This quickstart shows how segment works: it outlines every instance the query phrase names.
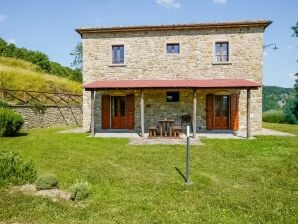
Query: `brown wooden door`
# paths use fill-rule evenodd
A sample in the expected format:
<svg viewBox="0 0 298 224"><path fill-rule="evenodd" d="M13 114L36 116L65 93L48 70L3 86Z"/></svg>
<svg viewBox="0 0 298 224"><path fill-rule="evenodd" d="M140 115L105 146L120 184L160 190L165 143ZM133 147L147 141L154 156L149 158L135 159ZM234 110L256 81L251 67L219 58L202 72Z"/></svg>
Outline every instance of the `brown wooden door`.
<svg viewBox="0 0 298 224"><path fill-rule="evenodd" d="M215 106L214 110L215 114L214 117L215 129L229 129L229 123L230 105L230 97L226 95L217 95L219 96L215 96Z"/></svg>
<svg viewBox="0 0 298 224"><path fill-rule="evenodd" d="M112 96L111 99L111 117L112 129L125 129L126 127L126 97L124 96Z"/></svg>
<svg viewBox="0 0 298 224"><path fill-rule="evenodd" d="M239 112L238 99L239 99L238 95L234 94L233 93L230 97L230 129L235 131L239 129Z"/></svg>
<svg viewBox="0 0 298 224"><path fill-rule="evenodd" d="M209 130L213 130L214 128L214 95L212 94L208 94L206 97L206 129Z"/></svg>
<svg viewBox="0 0 298 224"><path fill-rule="evenodd" d="M110 96L108 95L103 95L102 98L102 129L109 129L110 127Z"/></svg>
<svg viewBox="0 0 298 224"><path fill-rule="evenodd" d="M134 129L134 95L130 95L126 96L126 128L129 129Z"/></svg>

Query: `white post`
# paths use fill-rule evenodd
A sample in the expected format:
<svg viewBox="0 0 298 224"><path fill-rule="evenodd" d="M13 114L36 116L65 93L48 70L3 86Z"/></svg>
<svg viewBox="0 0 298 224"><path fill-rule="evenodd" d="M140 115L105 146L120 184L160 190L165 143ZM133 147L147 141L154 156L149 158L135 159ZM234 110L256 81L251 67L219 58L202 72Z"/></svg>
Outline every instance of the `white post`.
<svg viewBox="0 0 298 224"><path fill-rule="evenodd" d="M142 88L141 93L141 137L144 137L144 91Z"/></svg>
<svg viewBox="0 0 298 224"><path fill-rule="evenodd" d="M189 185L190 183L190 141L189 143L190 139L190 126L187 126L187 140L186 155L186 185Z"/></svg>
<svg viewBox="0 0 298 224"><path fill-rule="evenodd" d="M194 89L193 92L193 119L192 117L193 123L192 122L193 129L193 138L196 138L196 114L197 102L196 89Z"/></svg>
<svg viewBox="0 0 298 224"><path fill-rule="evenodd" d="M94 92L95 94L94 90L91 90L91 136L94 137L95 135L95 126L94 121L95 123L94 116L94 102L95 101L94 97L95 99L94 94L95 96Z"/></svg>

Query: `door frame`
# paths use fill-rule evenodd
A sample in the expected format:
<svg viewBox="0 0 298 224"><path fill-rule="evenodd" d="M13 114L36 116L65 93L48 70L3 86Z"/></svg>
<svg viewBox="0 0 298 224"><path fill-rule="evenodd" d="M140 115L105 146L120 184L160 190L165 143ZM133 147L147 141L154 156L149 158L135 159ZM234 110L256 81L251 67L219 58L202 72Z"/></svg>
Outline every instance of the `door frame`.
<svg viewBox="0 0 298 224"><path fill-rule="evenodd" d="M213 109L213 124L214 130L231 130L231 107L230 109L231 105L231 93L214 93L214 97L213 104L214 102ZM228 104L229 102L228 111L228 128L226 129L216 129L215 126L216 108L215 103L216 105L216 102L215 97L217 96L228 96Z"/></svg>
<svg viewBox="0 0 298 224"><path fill-rule="evenodd" d="M128 128L127 127L127 115L128 117L127 108L127 96L132 95L135 97L134 94L125 94L127 93L119 94L115 93L117 94L110 93L112 94L107 94L109 97L109 128L107 129L112 130L132 130ZM113 97L125 97L125 128L112 128L112 111L113 103L112 101ZM103 115L101 113L101 119ZM135 104L132 106L135 107ZM134 109L133 112L134 113L135 113ZM134 115L135 117L135 114Z"/></svg>

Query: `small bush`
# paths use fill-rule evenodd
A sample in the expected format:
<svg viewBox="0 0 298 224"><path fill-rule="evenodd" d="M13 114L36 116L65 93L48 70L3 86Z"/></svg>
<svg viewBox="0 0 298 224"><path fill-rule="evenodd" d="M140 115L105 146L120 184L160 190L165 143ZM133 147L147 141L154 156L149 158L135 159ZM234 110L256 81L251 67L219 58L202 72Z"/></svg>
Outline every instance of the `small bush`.
<svg viewBox="0 0 298 224"><path fill-rule="evenodd" d="M19 131L22 126L24 122L24 121L21 115L7 108L0 108L0 137L3 136L13 136Z"/></svg>
<svg viewBox="0 0 298 224"><path fill-rule="evenodd" d="M283 123L284 121L283 111L274 110L270 110L265 112L264 111L262 118L264 122L275 123Z"/></svg>
<svg viewBox="0 0 298 224"><path fill-rule="evenodd" d="M71 194L72 192L71 199L74 200L83 200L89 196L91 192L91 187L90 183L86 182L79 182L77 181L71 188Z"/></svg>
<svg viewBox="0 0 298 224"><path fill-rule="evenodd" d="M0 108L11 108L11 105L5 101L1 100L0 101Z"/></svg>
<svg viewBox="0 0 298 224"><path fill-rule="evenodd" d="M284 119L286 123L293 124L298 124L298 103L297 99L288 99L284 107Z"/></svg>
<svg viewBox="0 0 298 224"><path fill-rule="evenodd" d="M36 177L36 171L31 161L29 162L24 162L19 154L14 152L6 151L0 151L0 186L13 185L19 185L27 183L32 183L35 181Z"/></svg>
<svg viewBox="0 0 298 224"><path fill-rule="evenodd" d="M43 190L57 188L58 186L58 181L57 177L53 174L43 174L38 177L35 182L35 187L36 185L37 190Z"/></svg>

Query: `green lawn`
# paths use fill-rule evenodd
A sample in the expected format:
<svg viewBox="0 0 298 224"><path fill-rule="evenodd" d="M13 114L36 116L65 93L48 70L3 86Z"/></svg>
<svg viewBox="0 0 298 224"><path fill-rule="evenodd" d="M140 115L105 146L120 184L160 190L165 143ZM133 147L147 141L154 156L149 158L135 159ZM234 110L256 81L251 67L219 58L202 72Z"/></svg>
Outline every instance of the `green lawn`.
<svg viewBox="0 0 298 224"><path fill-rule="evenodd" d="M67 189L74 183L76 179L89 181L92 185L92 193L82 206L72 202L53 202L48 199L30 197L14 193L9 193L3 188L0 192L0 221L27 223L157 223L289 223L298 223L298 137L259 137L254 140L223 140L209 139L204 140L205 146L191 146L191 185L187 187L175 167L179 168L184 174L185 166L185 146L168 146L160 145L134 146L128 145L128 139L110 139L90 138L85 134L59 134L56 129L36 129L29 132L25 135L13 138L0 138L0 149L16 151L22 154L25 159L32 159L39 172L50 172L56 174L60 181L60 188ZM298 126L280 125L276 124L272 125L265 124L266 127L297 133Z"/></svg>

